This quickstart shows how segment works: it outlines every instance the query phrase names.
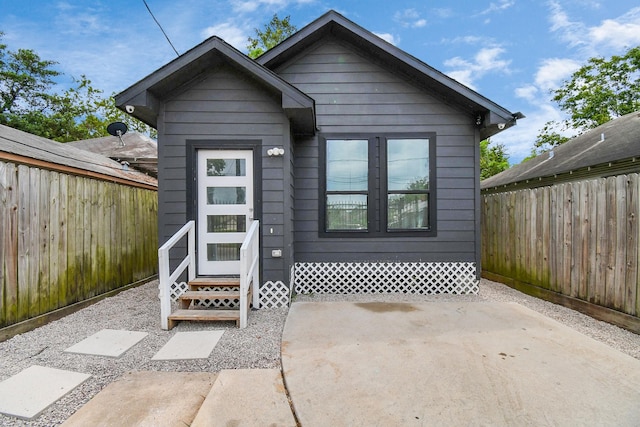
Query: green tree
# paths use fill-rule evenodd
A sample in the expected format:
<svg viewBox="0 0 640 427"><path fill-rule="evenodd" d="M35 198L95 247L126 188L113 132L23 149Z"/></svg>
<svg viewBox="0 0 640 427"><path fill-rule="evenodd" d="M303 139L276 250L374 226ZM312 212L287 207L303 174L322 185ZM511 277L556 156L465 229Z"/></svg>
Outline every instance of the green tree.
<svg viewBox="0 0 640 427"><path fill-rule="evenodd" d="M290 23L290 15L281 20L278 18L277 14L274 14L270 22L265 25L263 30L255 29L256 38L249 37L247 48L249 52L248 56L254 59L261 55L268 50L272 48L296 32L297 28Z"/></svg>
<svg viewBox="0 0 640 427"><path fill-rule="evenodd" d="M104 99L102 90L94 88L90 80L84 75L79 79L73 79L73 86L62 93L55 93L55 78L63 75L53 68L58 62L42 59L34 50L20 49L16 51L8 51L6 44L0 43L0 123L36 135L62 142L93 138L108 135L106 128L111 121L125 121L131 129L154 135L149 127L118 110L112 97Z"/></svg>
<svg viewBox="0 0 640 427"><path fill-rule="evenodd" d="M509 168L509 162L504 145L502 144L496 144L490 147L491 143L490 139L487 139L480 142L480 178L485 179L497 174Z"/></svg>
<svg viewBox="0 0 640 427"><path fill-rule="evenodd" d="M631 48L622 56L612 56L609 60L599 57L591 58L560 87L552 92L553 96L552 100L558 103L559 108L569 116L562 122L548 122L538 135L534 147L533 153L538 154L563 143L569 139L559 133L570 129L579 134L603 124L620 116L640 110L640 46Z"/></svg>

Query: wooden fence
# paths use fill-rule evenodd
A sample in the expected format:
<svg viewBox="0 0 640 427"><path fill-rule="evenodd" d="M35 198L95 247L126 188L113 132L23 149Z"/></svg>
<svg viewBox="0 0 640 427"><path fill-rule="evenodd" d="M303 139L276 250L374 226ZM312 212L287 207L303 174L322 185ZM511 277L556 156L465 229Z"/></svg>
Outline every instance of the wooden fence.
<svg viewBox="0 0 640 427"><path fill-rule="evenodd" d="M137 186L132 186L13 163L0 161L0 328L33 318L153 276L157 273L157 191Z"/></svg>
<svg viewBox="0 0 640 427"><path fill-rule="evenodd" d="M640 214L640 179L638 173L559 184L551 186L482 195L482 269L489 273L613 310L632 316L640 317L639 247L640 241L638 221Z"/></svg>

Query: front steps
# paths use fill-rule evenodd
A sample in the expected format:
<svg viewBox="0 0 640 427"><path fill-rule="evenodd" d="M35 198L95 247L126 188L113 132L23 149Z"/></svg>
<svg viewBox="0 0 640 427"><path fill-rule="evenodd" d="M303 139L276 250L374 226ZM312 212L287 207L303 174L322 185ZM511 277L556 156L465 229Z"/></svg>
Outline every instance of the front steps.
<svg viewBox="0 0 640 427"><path fill-rule="evenodd" d="M239 303L234 305L233 301L240 300L240 278L200 277L188 282L188 290L178 298L179 308L168 316L168 329L172 329L178 321L236 321L236 326L240 327L240 314ZM248 306L251 300L251 287L249 287L249 294L247 298ZM207 305L199 304L206 301Z"/></svg>

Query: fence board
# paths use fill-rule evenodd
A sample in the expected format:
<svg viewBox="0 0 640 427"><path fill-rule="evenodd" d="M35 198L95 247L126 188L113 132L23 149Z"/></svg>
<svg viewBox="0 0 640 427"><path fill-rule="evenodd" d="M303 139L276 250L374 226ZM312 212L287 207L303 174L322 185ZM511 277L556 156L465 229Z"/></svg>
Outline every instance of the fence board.
<svg viewBox="0 0 640 427"><path fill-rule="evenodd" d="M60 190L59 195L58 206L59 212L58 223L51 225L57 227L58 239L57 253L58 259L58 280L59 285L57 286L58 292L59 307L63 307L71 303L71 297L68 287L67 272L68 268L67 259L68 250L67 221L67 211L68 195L69 191L68 186L68 175L64 174L59 174L59 186Z"/></svg>
<svg viewBox="0 0 640 427"><path fill-rule="evenodd" d="M608 220L607 215L607 179L602 179L597 181L599 185L597 193L597 213L598 217L597 230L597 235L596 266L597 270L596 287L594 298L595 303L601 305L605 305L605 295L607 271L608 253L607 224Z"/></svg>
<svg viewBox="0 0 640 427"><path fill-rule="evenodd" d="M542 249L543 271L541 275L541 281L539 285L543 285L548 283L550 278L549 257L549 244L548 244L550 237L550 217L549 213L550 205L550 194L549 187L544 187L541 189L542 193L542 217L542 231L541 235L542 241Z"/></svg>
<svg viewBox="0 0 640 427"><path fill-rule="evenodd" d="M29 228L30 214L29 193L30 185L18 185L16 189L18 194L17 211L17 294L17 317L21 320L29 317L29 258L30 226ZM29 183L29 168L24 165L18 165L17 170L17 177L18 183L24 182Z"/></svg>
<svg viewBox="0 0 640 427"><path fill-rule="evenodd" d="M627 223L627 179L626 175L620 175L615 177L616 195L616 222L617 245L616 245L614 266L615 276L613 287L614 293L613 308L617 310L623 310L624 306L624 291L626 280L626 253L627 243L626 239Z"/></svg>
<svg viewBox="0 0 640 427"><path fill-rule="evenodd" d="M16 166L12 164L7 164L5 179L6 199L6 214L2 225L5 230L5 239L3 243L4 248L5 294L5 301L7 305L7 309L5 315L8 322L16 322L20 320L18 313L17 260L18 256L17 251L17 218L18 202L17 179L17 170Z"/></svg>
<svg viewBox="0 0 640 427"><path fill-rule="evenodd" d="M571 239L571 254L570 285L569 296L578 297L582 278L581 270L582 268L582 260L581 253L583 245L580 238L580 234L582 230L582 216L581 207L582 209L581 188L580 183L570 183L572 204L570 213L571 217L572 227L570 241Z"/></svg>
<svg viewBox="0 0 640 427"><path fill-rule="evenodd" d="M590 220L588 229L589 251L588 278L586 293L584 299L590 302L595 302L596 289L597 285L597 253L598 249L597 234L597 224L598 220L597 209L597 195L599 187L598 184L600 180L594 179L587 182L590 196L589 213Z"/></svg>
<svg viewBox="0 0 640 427"><path fill-rule="evenodd" d="M640 242L638 239L639 228L638 227L638 215L640 215L639 202L638 198L639 196L639 182L637 174L630 174L627 178L627 189L626 210L627 214L626 233L627 238L626 255L626 267L623 300L624 304L623 311L634 316L638 314L636 310L638 275L638 246Z"/></svg>
<svg viewBox="0 0 640 427"><path fill-rule="evenodd" d="M4 301L6 296L7 278L7 266L6 245L9 240L8 233L11 233L7 223L8 221L8 215L2 215L0 218L0 301ZM8 189L7 184L8 180L7 175L7 163L3 162L0 162L0 208L1 212L8 212L9 207L8 202ZM5 323L6 321L6 306L2 305L0 308L0 322Z"/></svg>
<svg viewBox="0 0 640 427"><path fill-rule="evenodd" d="M548 287L542 286L549 290L556 291L558 290L558 249L560 246L557 239L558 222L557 193L557 186L551 186L549 194L550 207L549 216L550 229L549 252L549 266L550 270L549 275L549 283Z"/></svg>
<svg viewBox="0 0 640 427"><path fill-rule="evenodd" d="M606 179L606 191L607 197L606 212L607 254L606 269L605 302L605 306L613 308L615 299L616 250L618 242L617 223L617 201L616 182L615 177L610 177Z"/></svg>
<svg viewBox="0 0 640 427"><path fill-rule="evenodd" d="M570 295L571 281L572 253L572 188L570 184L563 184L563 201L562 210L563 228L562 237L563 247L562 254L563 264L562 271L561 292L566 295Z"/></svg>
<svg viewBox="0 0 640 427"><path fill-rule="evenodd" d="M30 168L29 187L30 189L29 194L30 216L28 225L30 237L29 245L27 249L29 254L29 269L28 273L29 279L29 294L28 299L29 303L29 316L32 317L41 314L40 303L40 283L39 279L40 261L41 254L39 250L40 222L39 195L41 186L41 177L40 179L41 170L37 168Z"/></svg>
<svg viewBox="0 0 640 427"><path fill-rule="evenodd" d="M78 301L78 297L76 289L75 271L76 241L75 237L76 217L76 210L77 196L75 192L75 177L71 177L67 182L66 191L66 240L67 244L66 257L66 287L67 293L65 301L68 304Z"/></svg>

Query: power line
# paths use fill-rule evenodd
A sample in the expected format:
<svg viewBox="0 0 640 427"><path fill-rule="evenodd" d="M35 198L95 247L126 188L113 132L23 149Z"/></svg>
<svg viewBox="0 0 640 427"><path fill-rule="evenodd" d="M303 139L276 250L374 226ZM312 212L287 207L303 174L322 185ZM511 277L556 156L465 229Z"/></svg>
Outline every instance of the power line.
<svg viewBox="0 0 640 427"><path fill-rule="evenodd" d="M180 55L174 46L166 33L161 25L155 17L148 5L146 1L147 0L142 0L148 11L162 32L170 45L173 49L177 56L181 56Z"/></svg>

